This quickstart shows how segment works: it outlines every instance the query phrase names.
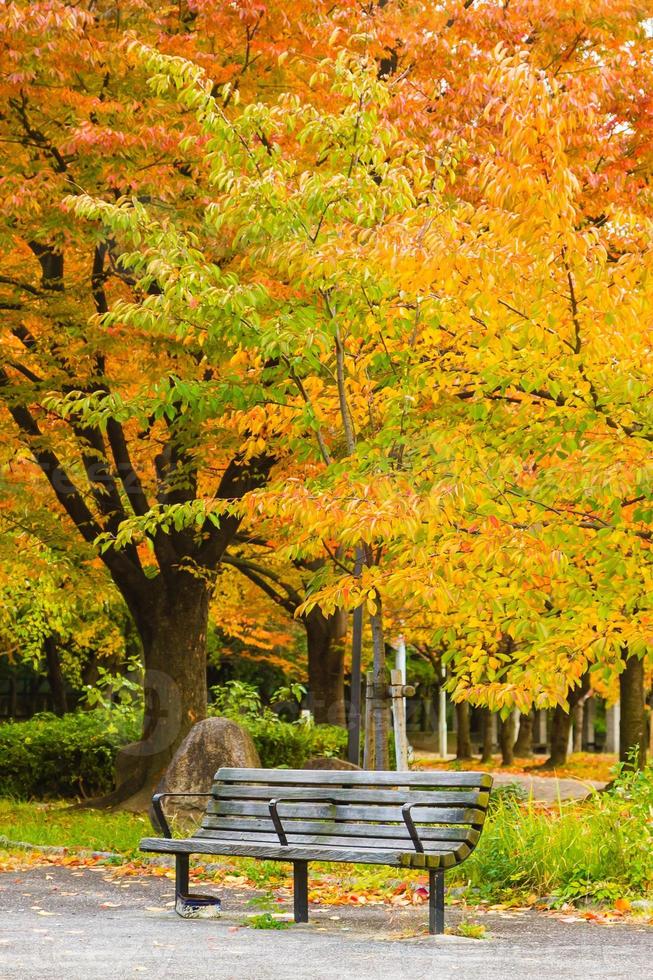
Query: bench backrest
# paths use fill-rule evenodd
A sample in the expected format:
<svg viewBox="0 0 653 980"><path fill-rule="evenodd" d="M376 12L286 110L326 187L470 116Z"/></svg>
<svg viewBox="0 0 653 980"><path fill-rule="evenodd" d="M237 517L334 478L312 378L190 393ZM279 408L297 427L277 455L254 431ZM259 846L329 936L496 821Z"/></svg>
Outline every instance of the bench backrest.
<svg viewBox="0 0 653 980"><path fill-rule="evenodd" d="M217 773L210 800L197 836L278 843L278 836L270 814L269 801L276 798L278 813L289 843L368 845L413 849L407 826L402 817L402 806L407 803L429 804L413 808L411 813L426 850L437 850L440 843L461 841L473 847L478 839L486 814L492 777L485 773L436 771L424 772L276 770L222 768Z"/></svg>

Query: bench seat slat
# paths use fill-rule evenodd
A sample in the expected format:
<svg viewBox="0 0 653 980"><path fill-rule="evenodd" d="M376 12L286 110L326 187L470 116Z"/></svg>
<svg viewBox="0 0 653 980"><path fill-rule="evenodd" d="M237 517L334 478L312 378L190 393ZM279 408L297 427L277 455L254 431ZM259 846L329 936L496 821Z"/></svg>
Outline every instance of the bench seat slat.
<svg viewBox="0 0 653 980"><path fill-rule="evenodd" d="M395 772L391 771L294 770L239 769L225 767L217 771L216 778L220 783L245 783L271 785L278 784L303 787L315 785L339 785L345 787L366 786L372 789L383 786L398 787L422 787L426 789L436 786L449 787L477 787L481 789L489 789L492 784L492 778L489 774L480 772L430 771Z"/></svg>
<svg viewBox="0 0 653 980"><path fill-rule="evenodd" d="M281 802L277 808L282 822L300 818L312 818L318 820L341 820L349 822L387 822L402 819L399 806L371 806L350 804L302 803L287 803ZM416 823L468 824L482 827L486 810L479 808L455 808L421 807L412 812ZM269 815L269 808L266 802L210 800L207 809L207 814L264 817Z"/></svg>
<svg viewBox="0 0 653 980"><path fill-rule="evenodd" d="M412 848L412 843L405 825L335 823L330 821L321 822L313 821L285 821L286 832L293 838L296 834L327 835L335 833L343 837L364 839L372 835L378 838L385 838L410 842ZM211 816L203 819L201 829L216 832L222 832L225 837L236 836L240 833L251 833L263 838L268 834L277 841L277 835L271 819L224 817ZM420 836L423 840L462 841L474 844L479 840L480 832L472 827L441 827L426 825L418 825Z"/></svg>
<svg viewBox="0 0 653 980"><path fill-rule="evenodd" d="M410 851L415 850L410 838L401 839L370 837L357 840L337 835L317 835L303 834L288 836L289 845L312 847L336 846L341 847L358 848L367 850ZM203 829L196 832L192 839L224 841L275 845L279 842L267 839L261 834L241 832L237 833ZM423 841L428 854L451 853L455 856L464 851L467 855L471 849L466 842Z"/></svg>
<svg viewBox="0 0 653 980"><path fill-rule="evenodd" d="M197 837L188 839L145 838L140 843L140 849L145 852L166 853L209 854L220 856L231 856L254 857L264 860L304 860L346 863L379 864L392 866L444 868L451 867L457 863L455 855L450 851L437 853L421 854L400 849L377 849L332 847L315 845L307 846L290 844L286 846L263 843L259 843L206 840Z"/></svg>
<svg viewBox="0 0 653 980"><path fill-rule="evenodd" d="M475 806L486 808L488 800L489 792L466 789L454 791L446 790L431 790L425 791L361 788L354 788L337 786L329 787L307 787L266 785L230 784L217 783L214 787L214 794L217 799L228 801L245 800L268 800L276 796L299 801L304 800L315 801L317 797L332 798L342 803L365 804L393 804L400 806L406 802L427 802L437 806Z"/></svg>

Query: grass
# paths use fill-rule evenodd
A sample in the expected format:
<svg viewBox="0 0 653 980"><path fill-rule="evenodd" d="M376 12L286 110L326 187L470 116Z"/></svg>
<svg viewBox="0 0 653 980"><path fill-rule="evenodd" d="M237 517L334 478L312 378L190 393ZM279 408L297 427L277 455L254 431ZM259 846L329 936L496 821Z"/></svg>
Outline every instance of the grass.
<svg viewBox="0 0 653 980"><path fill-rule="evenodd" d="M653 890L653 863L650 859L651 837L637 819L628 815L626 808L598 796L585 803L564 803L551 810L532 804L507 803L499 807L488 821L478 848L469 860L451 875L451 880L465 886L469 894L488 901L522 901L527 904L544 899L553 900L553 904L594 898L609 902L625 895L642 895Z"/></svg>
<svg viewBox="0 0 653 980"><path fill-rule="evenodd" d="M471 922L462 921L453 932L453 934L466 938L477 939L484 939L489 938L489 934L485 925Z"/></svg>
<svg viewBox="0 0 653 980"><path fill-rule="evenodd" d="M447 874L447 887L455 887L459 899L471 905L497 903L517 905L587 903L615 907L615 903L641 898L653 899L653 767L644 774L624 778L616 793L592 795L586 802L568 802L549 807L504 797L491 810L479 846L467 862ZM37 845L60 845L68 848L118 852L129 862L136 858L139 838L151 832L148 819L137 814L71 809L65 804L37 804L0 800L0 835ZM328 904L357 904L384 902L400 905L420 904L427 896L424 872L374 866L316 864L311 866L311 898ZM215 859L225 870L203 875L235 885L272 889L290 884L289 864L249 859Z"/></svg>
<svg viewBox="0 0 653 980"><path fill-rule="evenodd" d="M122 812L111 812L95 810L72 810L69 803L32 803L0 799L0 835L12 840L31 844L116 852L127 856L136 853L140 839L151 831L149 820L144 816Z"/></svg>
<svg viewBox="0 0 653 980"><path fill-rule="evenodd" d="M258 929L266 929L279 930L289 928L290 924L288 921L275 917L269 912L265 912L261 914L250 916L248 920L248 924L251 928Z"/></svg>

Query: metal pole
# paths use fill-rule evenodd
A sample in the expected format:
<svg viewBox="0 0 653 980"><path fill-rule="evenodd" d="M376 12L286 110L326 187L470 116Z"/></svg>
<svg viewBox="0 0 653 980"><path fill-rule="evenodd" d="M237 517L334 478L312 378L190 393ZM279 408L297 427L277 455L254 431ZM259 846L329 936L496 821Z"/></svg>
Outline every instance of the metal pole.
<svg viewBox="0 0 653 980"><path fill-rule="evenodd" d="M395 663L396 669L401 671L402 677L402 683L406 685L406 649L404 637L400 636L397 641Z"/></svg>
<svg viewBox="0 0 653 980"><path fill-rule="evenodd" d="M404 689L406 685L406 647L404 637L400 636L397 641L395 660L395 668L399 675L397 682L401 687L401 697L394 696L396 687L393 687L393 698L392 702L394 722L396 766L397 770L407 770L409 748L407 736L406 713L406 701Z"/></svg>
<svg viewBox="0 0 653 980"><path fill-rule="evenodd" d="M394 723L394 735L396 766L397 771L408 771L408 745L405 720L405 701L403 692L405 686L402 682L402 674L400 670L396 669L390 672L390 687L392 695L392 712Z"/></svg>

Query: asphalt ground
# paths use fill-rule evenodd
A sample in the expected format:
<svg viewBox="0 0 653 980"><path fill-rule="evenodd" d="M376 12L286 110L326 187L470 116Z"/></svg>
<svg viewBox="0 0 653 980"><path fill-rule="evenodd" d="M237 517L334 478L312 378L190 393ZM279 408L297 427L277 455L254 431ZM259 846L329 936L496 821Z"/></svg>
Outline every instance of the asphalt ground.
<svg viewBox="0 0 653 980"><path fill-rule="evenodd" d="M316 980L399 978L519 980L523 978L647 978L653 976L653 927L621 923L606 925L528 911L481 912L447 907L447 924L454 927L463 919L485 925L490 938L472 939L451 935L431 938L426 932L427 906L400 908L385 906L344 907L336 906L310 907L310 923L279 930L251 929L248 917L261 911L251 905L253 890L231 886L219 889L224 911L218 920L184 920L174 913L171 879L151 876L113 877L110 867L68 868L52 867L0 874L0 979L5 980L41 978L84 978L90 980L118 980L146 975L153 977L234 980L305 978ZM286 894L281 912L291 908Z"/></svg>

